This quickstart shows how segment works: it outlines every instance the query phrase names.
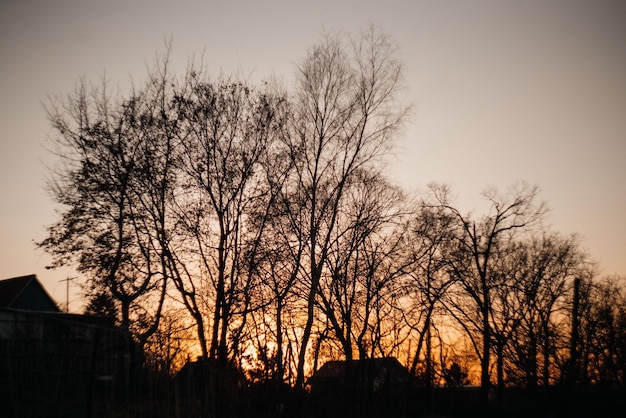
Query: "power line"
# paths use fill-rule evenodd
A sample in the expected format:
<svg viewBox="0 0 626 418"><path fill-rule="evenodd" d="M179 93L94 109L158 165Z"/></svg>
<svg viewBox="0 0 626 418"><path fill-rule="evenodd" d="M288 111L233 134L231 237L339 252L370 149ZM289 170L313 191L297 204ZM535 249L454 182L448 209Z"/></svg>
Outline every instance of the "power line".
<svg viewBox="0 0 626 418"><path fill-rule="evenodd" d="M66 282L66 308L65 310L68 314L69 312L69 291L70 281L72 281L76 279L78 277L66 277L68 278L58 281L61 282Z"/></svg>

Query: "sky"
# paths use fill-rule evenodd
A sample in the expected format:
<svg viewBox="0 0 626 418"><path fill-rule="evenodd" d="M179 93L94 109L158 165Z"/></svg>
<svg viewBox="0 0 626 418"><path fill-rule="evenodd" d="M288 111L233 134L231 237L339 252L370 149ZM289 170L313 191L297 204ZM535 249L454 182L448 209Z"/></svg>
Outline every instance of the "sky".
<svg viewBox="0 0 626 418"><path fill-rule="evenodd" d="M68 299L65 279L75 275L71 269L46 270L51 258L33 244L45 238L45 227L56 221L58 209L45 189L54 156L49 150L52 131L44 110L47 97L70 94L81 77L96 85L103 76L122 91L142 76L169 39L173 43L172 63L175 70L182 73L190 56L203 54L211 75L239 73L254 81L276 76L289 83L298 63L326 30L356 34L373 23L399 43L400 57L405 66L405 99L414 109L405 130L397 138L388 174L408 191L416 191L433 182L450 184L458 198L457 205L465 213L481 207L480 193L491 186L502 190L521 180L541 187L540 197L552 209L546 219L553 229L564 234L577 233L602 274L626 274L626 15L626 2L619 0L472 0L432 0L236 1L216 0L190 1L0 0L0 279L35 274L63 308L69 299L71 311L82 307L77 282L71 282Z"/></svg>

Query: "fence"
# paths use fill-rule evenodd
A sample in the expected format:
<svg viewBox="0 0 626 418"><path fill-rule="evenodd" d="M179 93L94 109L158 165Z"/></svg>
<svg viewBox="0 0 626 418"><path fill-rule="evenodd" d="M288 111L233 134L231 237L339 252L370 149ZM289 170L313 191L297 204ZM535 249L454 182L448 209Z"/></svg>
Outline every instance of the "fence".
<svg viewBox="0 0 626 418"><path fill-rule="evenodd" d="M33 417L46 416L63 418L112 416L128 402L132 388L133 348L126 332L107 325L95 318L68 314L30 312L3 310L0 315L0 415L8 417Z"/></svg>

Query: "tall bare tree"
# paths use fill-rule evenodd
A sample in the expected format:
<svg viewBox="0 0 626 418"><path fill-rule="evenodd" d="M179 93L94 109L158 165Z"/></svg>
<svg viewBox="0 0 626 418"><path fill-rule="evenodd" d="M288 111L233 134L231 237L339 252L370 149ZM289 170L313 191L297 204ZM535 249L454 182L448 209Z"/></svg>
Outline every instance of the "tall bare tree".
<svg viewBox="0 0 626 418"><path fill-rule="evenodd" d="M501 283L502 276L494 272L495 263L499 253L509 244L514 236L539 222L546 210L543 203L537 203L538 188L521 183L510 188L506 194L502 195L495 190L486 191L484 196L489 203L489 212L477 220L470 215L464 215L448 201L447 195L440 194L440 205L448 211L457 221L457 232L454 254L450 261L465 300L448 298L448 303L452 308L451 312L459 318L459 322L468 332L468 336L472 339L481 363L481 397L483 404L487 403L490 384L490 373L493 332L492 316L494 291ZM480 339L474 339L474 334L468 326L473 326L480 334Z"/></svg>
<svg viewBox="0 0 626 418"><path fill-rule="evenodd" d="M575 348L578 352L580 363L571 365L578 368L576 375L579 379L578 383L585 386L596 385L606 387L623 387L626 379L626 281L623 276L613 275L593 280L589 277L582 276L580 294L580 337Z"/></svg>
<svg viewBox="0 0 626 418"><path fill-rule="evenodd" d="M557 345L556 340L559 336L563 339L563 332L557 326L559 312L564 313L572 292L573 281L586 270L588 263L587 257L581 249L579 239L575 236L566 237L554 232L544 231L525 240L520 240L513 244L510 252L504 260L506 272L510 279L506 294L500 292L502 306L507 304L512 308L515 326L512 332L508 357L514 370L510 373L519 375L518 381L531 388L540 382L545 386L554 383L559 376L554 375L551 371Z"/></svg>
<svg viewBox="0 0 626 418"><path fill-rule="evenodd" d="M407 112L406 108L398 106L398 94L402 77L402 67L397 58L396 47L386 35L372 27L348 46L340 36L326 35L322 41L310 50L298 68L291 133L285 142L295 170L285 187L284 195L295 204L304 208L306 220L292 223L298 234L308 242L303 257L303 271L306 287L307 319L303 329L298 360L296 386L303 387L307 353L315 319L315 308L321 279L333 238L333 232L338 221L338 211L348 183L357 172L375 164L390 146L393 134L398 130ZM298 209L291 213L301 213Z"/></svg>
<svg viewBox="0 0 626 418"><path fill-rule="evenodd" d="M404 282L405 293L411 303L405 307L405 317L409 327L417 333L417 342L415 352L409 354L413 357L410 367L411 376L415 375L418 365L422 358L425 362L426 382L433 382L433 372L431 345L431 332L437 308L441 308L441 301L448 289L455 282L455 275L450 273L448 253L451 249L455 235L456 219L443 207L437 201L433 201L434 195L443 200L445 194L449 193L444 186L436 185L431 185L430 190L434 193L422 200L415 216L411 223L408 241L408 257L407 264L404 270L406 274ZM422 352L425 345L426 351Z"/></svg>
<svg viewBox="0 0 626 418"><path fill-rule="evenodd" d="M384 302L383 295L402 271L401 264L387 264L392 261L400 261L398 254L403 243L403 235L397 232L403 230L402 219L402 193L387 182L379 174L361 172L348 187L344 201L341 206L327 259L327 274L322 277L319 290L320 308L324 317L328 320L335 336L343 348L343 353L349 365L354 358L354 350L358 349L359 358L363 359L368 357L369 353L368 347L375 347L378 342L372 341L372 329L380 326L375 323L374 307Z"/></svg>
<svg viewBox="0 0 626 418"><path fill-rule="evenodd" d="M133 329L133 333L143 342L157 329L166 289L167 278L153 239L153 230L147 208L143 205L145 169L153 164L145 152L158 127L163 101L168 56L160 62L162 72L149 75L149 80L142 89L133 90L129 96L112 98L105 82L98 88L88 88L84 80L73 94L64 99L53 99L48 109L48 118L58 134L53 138L60 160L59 168L53 172L50 188L53 197L63 208L59 221L49 227L47 237L38 244L54 256L52 267L69 264L85 275L94 294L108 293L118 301L121 311L121 325ZM141 318L151 317L149 323L137 320L136 312L142 312Z"/></svg>
<svg viewBox="0 0 626 418"><path fill-rule="evenodd" d="M258 354L264 363L264 367L270 367L264 372L277 382L282 383L285 379L286 363L285 355L286 351L284 315L286 311L295 300L294 286L299 273L306 239L293 233L301 232L291 227L292 223L300 219L301 214L289 212L298 206L287 205L281 193L286 181L293 169L292 162L284 148L272 146L268 150L262 163L268 186L268 205L254 214L252 223L259 237L258 243L253 254L249 254L248 258L252 274L256 275L259 286L257 305L261 307L256 321L274 332L264 333L263 339L259 339L259 346L263 349ZM270 353L272 344L275 343L275 350ZM291 312L296 316L292 307Z"/></svg>
<svg viewBox="0 0 626 418"><path fill-rule="evenodd" d="M198 305L197 292L208 292L210 286L214 299L207 302L212 310L210 346L203 348L203 353L213 358L227 359L229 328L236 313L247 314L246 293L250 287L248 269L243 257L259 236L248 228L247 221L258 206L267 207L268 186L261 174L260 162L275 134L284 125L279 108L282 99L252 88L241 81L225 79L211 83L198 72L191 71L188 76L185 95L177 95L177 102L180 121L179 130L181 153L179 168L187 180L187 193L180 198L181 216L189 248L197 255L197 272L179 263L175 282L198 323L200 339L204 338L204 324L201 309Z"/></svg>

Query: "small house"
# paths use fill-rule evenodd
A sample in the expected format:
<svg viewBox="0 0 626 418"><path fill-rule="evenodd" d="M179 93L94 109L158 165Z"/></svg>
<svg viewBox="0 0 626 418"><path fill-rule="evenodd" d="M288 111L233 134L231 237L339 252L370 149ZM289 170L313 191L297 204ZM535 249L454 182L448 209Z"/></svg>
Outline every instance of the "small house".
<svg viewBox="0 0 626 418"><path fill-rule="evenodd" d="M385 357L350 361L331 361L324 364L310 379L311 394L315 411L319 416L359 416L363 415L378 416L402 416L402 412L405 405L409 372L395 357Z"/></svg>
<svg viewBox="0 0 626 418"><path fill-rule="evenodd" d="M358 360L354 360L349 363L345 361L330 361L326 363L315 373L311 379L311 391L314 392L339 390L345 386L348 378L352 380L352 384L359 388L365 388L374 393L397 389L404 386L408 381L409 372L395 357L384 357Z"/></svg>
<svg viewBox="0 0 626 418"><path fill-rule="evenodd" d="M111 326L105 319L88 315L65 313L60 310L34 274L0 281L0 406L0 416L35 416L54 415L64 411L65 416L88 416L97 402L108 403L114 394L113 388L123 388L128 373L129 351L129 338L127 332Z"/></svg>

